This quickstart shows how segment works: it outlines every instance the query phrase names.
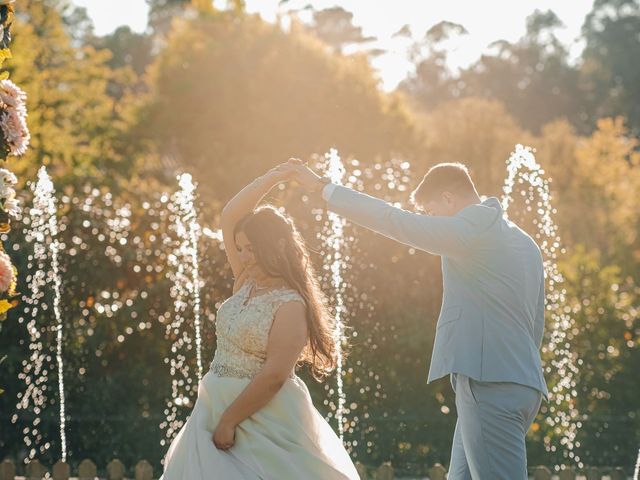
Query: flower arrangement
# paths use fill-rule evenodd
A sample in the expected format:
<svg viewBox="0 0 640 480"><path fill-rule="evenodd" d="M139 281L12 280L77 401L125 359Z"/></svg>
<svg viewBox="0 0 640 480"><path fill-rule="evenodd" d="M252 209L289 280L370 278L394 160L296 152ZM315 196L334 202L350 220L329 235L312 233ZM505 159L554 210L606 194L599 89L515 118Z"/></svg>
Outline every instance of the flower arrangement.
<svg viewBox="0 0 640 480"><path fill-rule="evenodd" d="M0 293L4 293L7 292L11 293L15 293L16 270L11 261L10 257L4 252L0 252Z"/></svg>
<svg viewBox="0 0 640 480"><path fill-rule="evenodd" d="M9 156L19 156L25 153L30 141L30 136L26 121L27 116L26 101L26 93L10 80L8 71L3 71L0 75L0 159L6 161ZM16 218L21 212L14 187L17 183L17 178L13 173L4 168L0 168L0 233L9 232L11 227L10 222L11 218ZM15 287L18 273L9 256L5 251L2 242L0 242L0 321L6 318L7 311L17 304ZM10 29L14 19L14 0L0 0L0 68L6 59L11 58L9 46L11 39Z"/></svg>
<svg viewBox="0 0 640 480"><path fill-rule="evenodd" d="M10 231L10 217L16 218L20 212L20 208L18 200L16 198L16 193L13 187L17 182L16 176L11 172L5 169L0 169L0 233L4 233Z"/></svg>
<svg viewBox="0 0 640 480"><path fill-rule="evenodd" d="M19 156L25 154L30 139L30 135L26 122L27 112L25 103L26 99L26 95L24 91L18 87L10 79L2 79L0 83L0 126L3 136L0 146L0 152L5 158L9 155Z"/></svg>
<svg viewBox="0 0 640 480"><path fill-rule="evenodd" d="M25 153L30 140L30 136L26 121L27 113L25 92L8 79L9 75L6 71L0 74L0 129L2 134L0 138L0 155L5 161L9 155L18 156ZM11 58L9 46L11 39L10 29L14 18L13 0L0 0L0 67L6 59Z"/></svg>
<svg viewBox="0 0 640 480"><path fill-rule="evenodd" d="M18 273L9 256L4 250L2 243L0 243L0 321L6 318L7 311L18 303L14 298L18 294L15 290L17 277ZM16 198L16 193L13 187L17 182L16 176L8 170L0 168L0 233L7 233L10 229L10 217L16 218L20 212L19 204Z"/></svg>

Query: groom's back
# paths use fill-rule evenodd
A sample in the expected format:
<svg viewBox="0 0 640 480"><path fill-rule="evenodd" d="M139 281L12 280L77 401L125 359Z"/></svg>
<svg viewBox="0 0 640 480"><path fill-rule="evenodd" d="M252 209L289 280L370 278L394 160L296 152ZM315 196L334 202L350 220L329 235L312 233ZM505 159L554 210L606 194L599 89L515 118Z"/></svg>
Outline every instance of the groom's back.
<svg viewBox="0 0 640 480"><path fill-rule="evenodd" d="M526 233L504 218L498 198L492 197L479 204L469 204L453 216L421 215L398 208L383 201L341 186L329 185L330 191L326 197L332 210L370 229L410 246L441 256L444 288L442 309L438 320L428 382L451 373L461 373L479 381L512 382L530 386L546 393L539 352L544 321L544 281L541 255L537 245Z"/></svg>
<svg viewBox="0 0 640 480"><path fill-rule="evenodd" d="M539 354L544 324L544 281L543 264L540 250L532 238L516 225L503 217L503 212L497 199L491 198L479 205L473 205L465 209L461 216L469 220L475 229L463 254L442 257L444 292L442 309L437 326L436 337L429 375L429 382L450 373L461 373L480 381L513 382L530 386L547 394ZM487 213L487 207L492 209L495 214Z"/></svg>
<svg viewBox="0 0 640 480"><path fill-rule="evenodd" d="M467 265L476 285L487 297L497 309L504 309L512 321L519 324L533 335L538 347L541 339L536 339L536 333L542 334L542 326L535 323L544 320L539 314L538 308L540 288L544 288L544 276L542 256L539 248L532 238L517 225L506 219L500 218L496 225L479 238L477 246L471 248ZM485 280L491 278L490 283Z"/></svg>

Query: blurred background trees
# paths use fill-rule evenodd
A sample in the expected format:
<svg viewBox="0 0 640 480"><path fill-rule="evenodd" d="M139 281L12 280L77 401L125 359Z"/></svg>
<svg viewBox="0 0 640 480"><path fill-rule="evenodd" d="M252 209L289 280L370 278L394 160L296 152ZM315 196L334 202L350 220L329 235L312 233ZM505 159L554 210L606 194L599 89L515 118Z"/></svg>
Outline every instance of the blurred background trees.
<svg viewBox="0 0 640 480"><path fill-rule="evenodd" d="M163 452L159 427L170 378L161 359L169 345L163 334L166 311L170 311L165 254L157 239L168 235L156 204L162 191L174 191L176 170L190 171L199 185L201 222L215 230L220 207L245 183L292 155L307 158L335 146L346 161L348 173L362 178L364 190L407 205L408 193L430 165L443 161L466 162L482 193L500 196L507 158L517 142L531 145L552 182L554 213L566 251L561 257L566 303L578 326L569 346L582 361L577 389L578 409L585 416L577 439L584 464L631 466L640 443L639 360L640 190L640 86L640 3L636 0L596 0L583 28L584 52L574 60L554 33L562 25L553 11L535 12L527 19L526 34L516 42L501 41L468 68L454 72L447 66L445 40L465 33L464 26L442 20L411 41L415 69L393 93L383 93L369 61L377 53L349 12L339 7L311 12L310 23L293 18L288 29L245 13L240 1L221 11L187 0L150 0L149 31L136 34L125 26L106 36L96 37L85 13L62 0L24 0L14 31L14 59L7 63L13 79L28 92L31 150L13 165L21 181L34 180L38 165L47 164L62 201L63 242L83 252L63 257L71 462L90 456L100 465L116 455L128 465L145 456L158 467ZM346 436L356 459L371 465L390 460L406 473L420 473L425 464L448 463L456 411L448 381L425 384L441 290L439 260L351 226L355 244L348 279L353 286L350 323L355 329L345 382L350 418L358 420ZM0 396L0 456L24 457L21 418L13 421L21 362L27 356L21 305L0 326L0 352L8 355L0 367L6 392ZM219 246L211 240L202 240L206 359L210 360L216 344L212 318L217 305L229 292L229 273ZM99 207L88 213L79 207L94 190L112 195L104 211L124 202L131 204L131 244L126 248L112 244ZM272 201L289 207L310 244L317 249L318 207L294 188L276 192ZM566 463L561 453L544 450L545 412L540 414L530 434L530 465ZM138 301L111 314L94 309L104 291ZM319 409L328 413L328 387L306 378ZM11 252L26 285L29 249ZM56 454L54 413L48 420L52 439L51 461ZM122 254L120 263L105 253L112 247ZM406 177L401 189L390 171ZM29 188L22 186L28 206ZM397 33L413 38L407 29Z"/></svg>

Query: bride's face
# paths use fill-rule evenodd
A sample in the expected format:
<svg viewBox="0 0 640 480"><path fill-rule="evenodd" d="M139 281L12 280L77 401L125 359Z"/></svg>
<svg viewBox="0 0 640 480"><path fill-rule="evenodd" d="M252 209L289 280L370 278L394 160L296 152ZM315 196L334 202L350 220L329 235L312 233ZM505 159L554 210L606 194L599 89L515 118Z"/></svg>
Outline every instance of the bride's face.
<svg viewBox="0 0 640 480"><path fill-rule="evenodd" d="M238 232L235 238L236 247L238 251L239 257L245 268L249 271L253 271L257 266L256 258L255 257L252 246L244 232Z"/></svg>

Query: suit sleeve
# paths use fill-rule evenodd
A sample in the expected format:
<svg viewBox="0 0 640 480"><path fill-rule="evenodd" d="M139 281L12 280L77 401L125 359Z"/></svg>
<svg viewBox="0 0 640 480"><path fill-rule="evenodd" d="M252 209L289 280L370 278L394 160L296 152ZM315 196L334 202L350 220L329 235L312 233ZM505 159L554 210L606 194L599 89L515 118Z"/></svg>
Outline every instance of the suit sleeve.
<svg viewBox="0 0 640 480"><path fill-rule="evenodd" d="M537 308L536 313L536 320L534 326L534 337L536 344L537 348L540 349L543 340L545 319L544 319L546 307L545 306L545 286L544 273L540 283L539 291Z"/></svg>
<svg viewBox="0 0 640 480"><path fill-rule="evenodd" d="M456 216L429 216L410 212L394 206L384 201L336 184L328 197L328 207L336 213L362 226L399 242L436 255L458 256L468 249L473 233L472 225L464 219Z"/></svg>

